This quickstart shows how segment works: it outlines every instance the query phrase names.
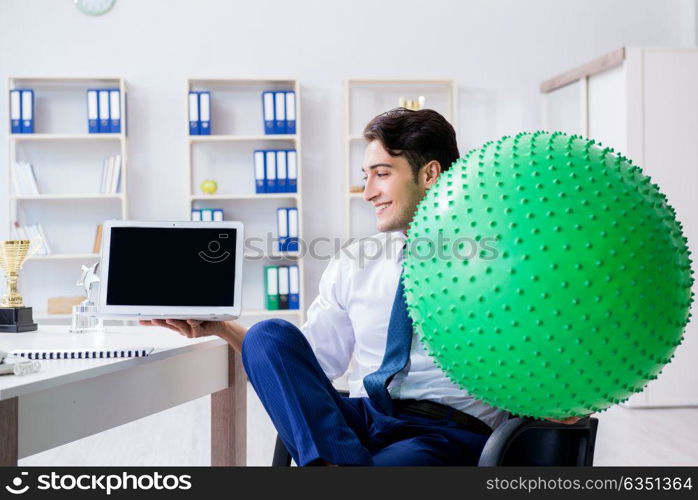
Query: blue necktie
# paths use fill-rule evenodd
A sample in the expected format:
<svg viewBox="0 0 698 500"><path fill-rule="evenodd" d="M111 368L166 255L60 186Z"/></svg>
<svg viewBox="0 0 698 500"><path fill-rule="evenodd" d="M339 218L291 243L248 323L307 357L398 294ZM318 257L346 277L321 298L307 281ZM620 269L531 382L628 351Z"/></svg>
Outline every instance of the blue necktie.
<svg viewBox="0 0 698 500"><path fill-rule="evenodd" d="M406 366L409 359L413 331L412 322L408 314L404 293L404 288L401 275L398 285L389 321L385 354L382 363L378 370L364 377L363 384L370 398L375 402L389 415L393 413L393 404L387 388L393 377Z"/></svg>

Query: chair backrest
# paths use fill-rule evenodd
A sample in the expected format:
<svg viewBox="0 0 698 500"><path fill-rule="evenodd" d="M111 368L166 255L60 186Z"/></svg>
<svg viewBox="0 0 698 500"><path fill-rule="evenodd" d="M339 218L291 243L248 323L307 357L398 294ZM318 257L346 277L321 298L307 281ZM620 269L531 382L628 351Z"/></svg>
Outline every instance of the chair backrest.
<svg viewBox="0 0 698 500"><path fill-rule="evenodd" d="M541 466L592 466L598 420L590 417L572 425L567 425L536 421L524 421L504 438L496 450L492 449L486 465Z"/></svg>

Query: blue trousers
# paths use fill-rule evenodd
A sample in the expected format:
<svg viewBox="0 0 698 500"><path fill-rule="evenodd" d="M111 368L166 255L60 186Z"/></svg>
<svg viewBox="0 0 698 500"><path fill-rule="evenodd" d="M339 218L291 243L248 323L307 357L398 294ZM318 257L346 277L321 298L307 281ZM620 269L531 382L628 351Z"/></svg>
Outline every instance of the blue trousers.
<svg viewBox="0 0 698 500"><path fill-rule="evenodd" d="M243 363L250 381L296 464L303 466L322 460L339 465L416 466L425 465L476 465L488 436L470 432L449 419L438 420L399 412L392 416L386 415L368 398L347 398L338 393L321 368L307 340L299 329L287 321L274 319L257 323L248 330L242 346Z"/></svg>

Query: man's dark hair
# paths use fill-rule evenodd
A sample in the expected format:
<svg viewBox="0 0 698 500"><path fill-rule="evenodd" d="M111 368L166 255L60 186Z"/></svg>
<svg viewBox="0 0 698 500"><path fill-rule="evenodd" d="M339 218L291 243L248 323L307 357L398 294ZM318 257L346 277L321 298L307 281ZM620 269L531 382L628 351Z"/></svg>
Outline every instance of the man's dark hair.
<svg viewBox="0 0 698 500"><path fill-rule="evenodd" d="M446 171L460 157L457 145L455 130L442 115L433 110L427 109L415 111L404 108L396 108L377 116L371 120L365 128L363 134L367 141L379 140L391 156L397 156L404 155L411 167L416 180L419 169L430 161L435 160L440 163L442 172Z"/></svg>

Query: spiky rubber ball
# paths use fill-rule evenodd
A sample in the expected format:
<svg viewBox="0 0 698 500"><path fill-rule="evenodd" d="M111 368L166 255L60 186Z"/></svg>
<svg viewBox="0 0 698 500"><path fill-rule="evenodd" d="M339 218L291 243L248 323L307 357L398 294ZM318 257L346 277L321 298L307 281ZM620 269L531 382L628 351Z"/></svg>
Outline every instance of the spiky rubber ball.
<svg viewBox="0 0 698 500"><path fill-rule="evenodd" d="M517 415L541 418L580 416L604 410L642 390L672 358L690 316L692 273L686 238L666 197L630 160L587 139L561 133L535 132L506 137L469 152L441 176L419 205L409 230L403 276L409 312L416 330L433 358L449 378L476 398Z"/></svg>

